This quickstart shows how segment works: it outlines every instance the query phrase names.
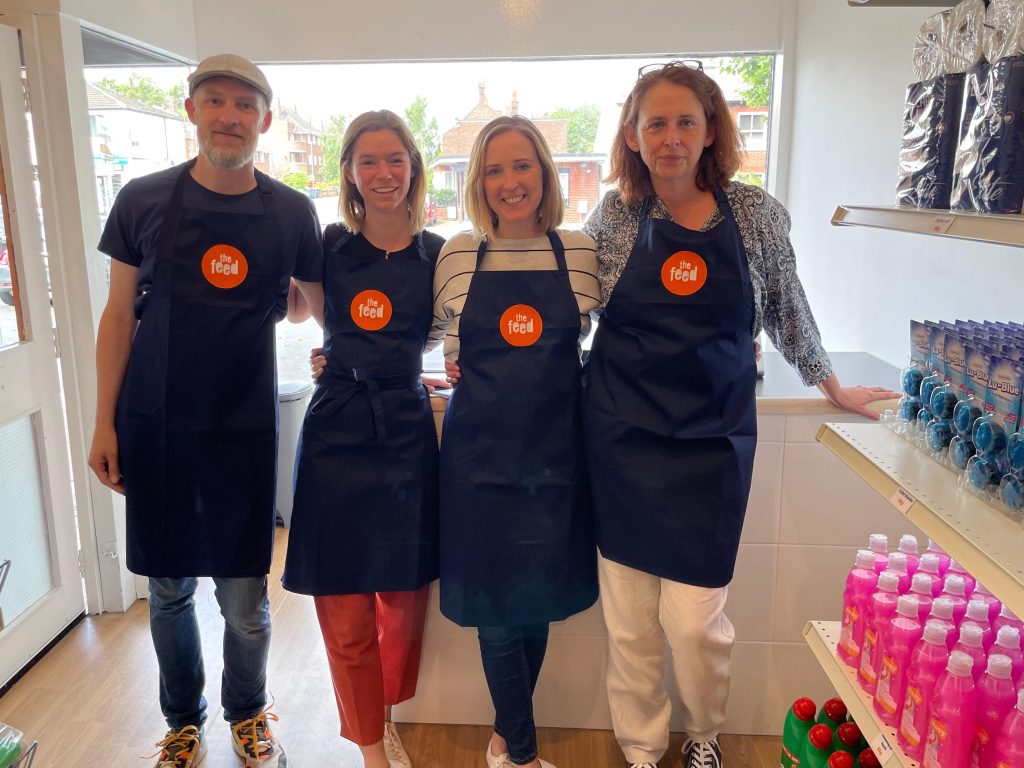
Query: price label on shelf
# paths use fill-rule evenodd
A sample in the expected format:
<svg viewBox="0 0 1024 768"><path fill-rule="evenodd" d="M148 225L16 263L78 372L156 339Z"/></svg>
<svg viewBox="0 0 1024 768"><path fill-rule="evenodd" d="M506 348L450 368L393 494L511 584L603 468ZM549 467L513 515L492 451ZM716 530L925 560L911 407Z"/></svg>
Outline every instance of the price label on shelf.
<svg viewBox="0 0 1024 768"><path fill-rule="evenodd" d="M905 514L916 501L915 497L903 488L899 486L890 498L890 503L898 509L901 513Z"/></svg>
<svg viewBox="0 0 1024 768"><path fill-rule="evenodd" d="M930 232L934 234L946 234L956 217L952 215L938 215L934 217Z"/></svg>
<svg viewBox="0 0 1024 768"><path fill-rule="evenodd" d="M881 764L885 765L894 752L893 748L884 733L880 732L868 743Z"/></svg>

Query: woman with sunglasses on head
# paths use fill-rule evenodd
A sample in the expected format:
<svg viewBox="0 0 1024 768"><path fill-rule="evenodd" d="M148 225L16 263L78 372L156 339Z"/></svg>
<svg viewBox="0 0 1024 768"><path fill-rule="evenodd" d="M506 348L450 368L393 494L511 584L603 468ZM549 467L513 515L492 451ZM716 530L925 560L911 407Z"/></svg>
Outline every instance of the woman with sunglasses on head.
<svg viewBox="0 0 1024 768"><path fill-rule="evenodd" d="M548 625L586 609L596 601L596 562L580 421L580 340L589 330L589 314L600 302L593 240L581 232L556 229L564 213L556 168L544 138L531 121L518 116L497 118L486 125L473 143L466 182L466 208L475 230L454 236L443 248L435 274L434 335L444 332L445 359L458 365L458 383L445 414L440 465L441 519L440 525L441 611L460 626L477 627L484 672L495 709L494 731L485 756L489 768L550 765L538 758L532 699L547 645Z"/></svg>
<svg viewBox="0 0 1024 768"><path fill-rule="evenodd" d="M751 479L756 437L754 338L763 327L808 387L817 385L830 401L846 410L874 417L867 403L896 395L882 388L842 387L833 372L796 273L786 209L761 189L729 180L739 167L741 139L720 88L694 60L644 68L623 107L611 154L611 181L617 182L583 226L597 243L603 310L588 364L585 433L597 528L601 598L609 639L607 687L616 737L630 765L653 768L667 750L671 704L663 682L665 640L669 646L687 733L683 768L719 768L722 760L716 738L725 718L733 628L723 611L734 568Z"/></svg>
<svg viewBox="0 0 1024 768"><path fill-rule="evenodd" d="M432 321L432 277L443 239L423 231L426 182L422 157L407 126L392 112L381 110L356 116L344 134L341 150L342 191L340 200L344 223L330 224L324 232L324 355L316 365L319 380L302 428L295 472L295 495L283 583L289 591L312 595L326 646L341 723L341 735L359 745L366 768L410 768L410 762L391 719L391 706L414 696L418 676L429 585L437 576L437 441L428 394L420 378L422 356ZM310 309L294 291L289 316L296 323L308 317Z"/></svg>

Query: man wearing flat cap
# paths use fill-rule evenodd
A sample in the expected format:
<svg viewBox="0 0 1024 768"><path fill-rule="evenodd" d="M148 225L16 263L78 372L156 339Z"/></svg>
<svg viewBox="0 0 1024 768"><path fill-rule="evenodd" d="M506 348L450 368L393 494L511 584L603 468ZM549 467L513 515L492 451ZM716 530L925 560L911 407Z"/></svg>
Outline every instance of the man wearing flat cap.
<svg viewBox="0 0 1024 768"><path fill-rule="evenodd" d="M156 768L196 768L205 753L204 667L194 605L197 576L212 576L225 626L222 702L234 749L246 768L283 768L287 758L267 722L266 669L271 627L266 586L274 537L277 428L275 323L285 316L289 281L293 278L313 306L320 306L322 256L316 212L309 198L253 169L257 140L271 125L271 88L262 71L241 56L222 54L204 59L189 77L188 117L197 129L200 155L183 165L132 180L119 193L98 247L111 257L109 298L100 322L97 344L98 404L90 466L104 484L126 495L129 570L149 577L150 626L160 671L159 698L169 729L161 743Z"/></svg>

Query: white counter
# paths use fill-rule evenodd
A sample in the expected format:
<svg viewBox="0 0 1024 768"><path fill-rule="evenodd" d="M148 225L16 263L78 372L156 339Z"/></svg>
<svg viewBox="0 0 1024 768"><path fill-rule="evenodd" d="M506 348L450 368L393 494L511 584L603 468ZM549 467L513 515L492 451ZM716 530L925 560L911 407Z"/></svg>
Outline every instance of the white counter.
<svg viewBox="0 0 1024 768"><path fill-rule="evenodd" d="M900 515L814 439L822 421L865 421L860 417L838 412L813 388L806 388L778 353L766 353L766 378L758 384L758 444L751 495L726 612L737 629L727 733L779 734L786 709L798 696L810 696L819 703L831 694L831 687L801 635L807 619L839 618L842 586L857 549L866 545L869 533L884 532L896 543L901 533L914 532ZM606 639L599 604L567 621L552 625L548 653L534 699L537 725L584 728L611 728L604 686ZM455 626L440 614L435 584L428 617L418 696L394 710L399 721L485 724L494 721L474 630ZM897 387L897 369L865 353L834 353L831 358L842 383ZM439 424L445 401L435 398L435 411ZM672 725L679 729L678 711Z"/></svg>

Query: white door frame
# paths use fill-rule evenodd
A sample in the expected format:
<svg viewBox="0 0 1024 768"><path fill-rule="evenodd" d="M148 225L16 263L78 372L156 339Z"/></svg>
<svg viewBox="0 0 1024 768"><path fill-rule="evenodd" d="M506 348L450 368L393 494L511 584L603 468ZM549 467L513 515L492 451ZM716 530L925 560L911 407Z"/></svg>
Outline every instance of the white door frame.
<svg viewBox="0 0 1024 768"><path fill-rule="evenodd" d="M88 612L123 611L137 598L134 579L125 566L124 498L100 484L88 468L87 459L93 431L96 396L95 334L108 291L103 260L96 247L100 233L84 71L81 25L77 19L55 12L38 11L11 14L0 21L20 26L32 108L33 130L37 150L51 282L69 434L69 450L76 497Z"/></svg>
<svg viewBox="0 0 1024 768"><path fill-rule="evenodd" d="M5 423L27 417L31 418L40 473L42 503L45 515L53 586L45 595L0 631L0 685L4 684L84 610L82 579L79 569L73 501L54 344L51 329L49 292L40 236L22 82L17 30L0 24L0 149L11 229L6 234L14 259L25 342L0 351L0 421Z"/></svg>

